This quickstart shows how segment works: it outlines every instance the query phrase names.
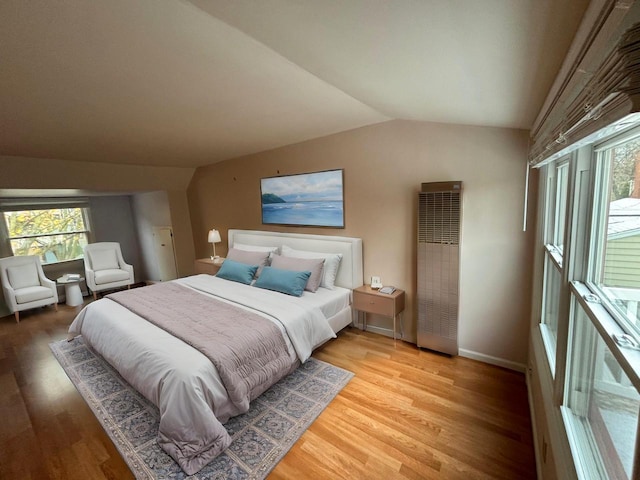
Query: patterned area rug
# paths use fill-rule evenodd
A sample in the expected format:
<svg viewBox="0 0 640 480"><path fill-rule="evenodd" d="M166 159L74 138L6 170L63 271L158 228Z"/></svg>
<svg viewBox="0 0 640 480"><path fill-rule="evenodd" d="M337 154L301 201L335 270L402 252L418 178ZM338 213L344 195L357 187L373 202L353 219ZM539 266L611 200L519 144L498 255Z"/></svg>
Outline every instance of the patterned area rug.
<svg viewBox="0 0 640 480"><path fill-rule="evenodd" d="M50 348L65 371L103 426L136 477L142 479L264 479L308 427L353 376L350 372L312 358L294 372L280 381L255 400L247 413L231 419L224 425L232 439L231 446L194 476L187 476L172 458L159 447L156 440L159 422L159 410L129 385L106 361L83 343L82 337L76 337L72 342L62 341L50 344Z"/></svg>

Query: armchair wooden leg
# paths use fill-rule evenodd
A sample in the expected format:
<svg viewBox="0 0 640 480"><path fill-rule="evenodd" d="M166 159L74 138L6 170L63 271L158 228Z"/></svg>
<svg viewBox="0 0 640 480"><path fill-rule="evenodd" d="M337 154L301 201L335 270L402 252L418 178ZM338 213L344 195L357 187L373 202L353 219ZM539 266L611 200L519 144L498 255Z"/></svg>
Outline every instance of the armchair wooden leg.
<svg viewBox="0 0 640 480"><path fill-rule="evenodd" d="M19 313L17 310L15 313L14 311L15 318L17 323L19 323Z"/></svg>
<svg viewBox="0 0 640 480"><path fill-rule="evenodd" d="M129 283L127 286L127 289L130 289L131 288Z"/></svg>
<svg viewBox="0 0 640 480"><path fill-rule="evenodd" d="M93 295L94 300L97 300L97 294L94 290Z"/></svg>
<svg viewBox="0 0 640 480"><path fill-rule="evenodd" d="M58 312L58 306L57 301L55 304L54 302L54 307L56 312Z"/></svg>

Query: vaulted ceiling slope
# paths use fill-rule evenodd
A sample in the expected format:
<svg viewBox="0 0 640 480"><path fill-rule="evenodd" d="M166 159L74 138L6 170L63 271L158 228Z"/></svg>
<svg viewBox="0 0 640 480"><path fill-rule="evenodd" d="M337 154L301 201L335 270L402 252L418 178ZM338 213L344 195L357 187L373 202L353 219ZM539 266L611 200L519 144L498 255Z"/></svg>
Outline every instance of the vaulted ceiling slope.
<svg viewBox="0 0 640 480"><path fill-rule="evenodd" d="M166 166L198 166L396 118L529 129L560 66L589 0L111 0L103 3L90 0L3 0L0 4L0 155Z"/></svg>

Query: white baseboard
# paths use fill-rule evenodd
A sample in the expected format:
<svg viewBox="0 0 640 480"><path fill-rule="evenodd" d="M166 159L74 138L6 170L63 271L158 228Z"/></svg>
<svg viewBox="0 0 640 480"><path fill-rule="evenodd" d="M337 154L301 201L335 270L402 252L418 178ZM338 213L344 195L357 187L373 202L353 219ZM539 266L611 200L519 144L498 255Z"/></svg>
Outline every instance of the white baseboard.
<svg viewBox="0 0 640 480"><path fill-rule="evenodd" d="M480 353L464 349L459 349L459 355L463 357L472 359L480 361L486 363L498 366L523 373L525 373L527 369L525 364L520 363Z"/></svg>
<svg viewBox="0 0 640 480"><path fill-rule="evenodd" d="M393 339L393 329L385 328L368 324L366 331L386 336ZM362 322L353 322L352 326L361 330L363 330L364 326ZM396 340L405 340L400 336L400 332L396 332Z"/></svg>
<svg viewBox="0 0 640 480"><path fill-rule="evenodd" d="M527 369L525 364L519 363L464 349L459 349L459 355L463 357L472 359L523 373L525 373ZM372 325L367 325L367 331L393 338L393 333L392 329L385 328ZM353 326L360 329L364 328L362 322L354 322ZM396 338L398 339L402 339L399 333L397 333Z"/></svg>
<svg viewBox="0 0 640 480"><path fill-rule="evenodd" d="M393 338L393 333L392 329L384 328L372 325L367 325L367 331L374 333L383 335L388 337ZM400 335L398 332L396 335L396 339L400 339Z"/></svg>

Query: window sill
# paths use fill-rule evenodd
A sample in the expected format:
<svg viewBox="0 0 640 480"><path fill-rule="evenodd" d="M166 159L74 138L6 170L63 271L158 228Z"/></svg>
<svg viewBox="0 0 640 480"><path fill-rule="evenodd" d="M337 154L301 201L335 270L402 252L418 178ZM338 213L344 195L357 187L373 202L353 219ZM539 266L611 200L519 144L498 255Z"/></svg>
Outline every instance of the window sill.
<svg viewBox="0 0 640 480"><path fill-rule="evenodd" d="M589 298L594 295L588 287L580 282L572 281L570 284L571 291L586 313L611 352L635 388L640 392L640 350L630 348L620 347L615 341L613 335L622 335L625 333L622 328L599 301L588 301L585 297Z"/></svg>

